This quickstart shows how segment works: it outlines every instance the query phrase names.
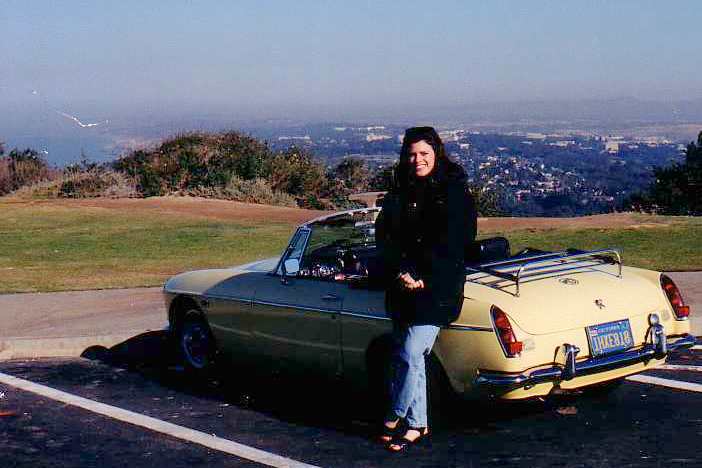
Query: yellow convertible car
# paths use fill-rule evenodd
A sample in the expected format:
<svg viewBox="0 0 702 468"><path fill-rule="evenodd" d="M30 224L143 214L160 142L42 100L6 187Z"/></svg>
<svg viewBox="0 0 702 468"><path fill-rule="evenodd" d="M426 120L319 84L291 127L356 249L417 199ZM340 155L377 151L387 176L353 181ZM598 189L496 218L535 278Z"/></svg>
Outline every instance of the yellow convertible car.
<svg viewBox="0 0 702 468"><path fill-rule="evenodd" d="M476 242L471 262L467 263L463 307L457 321L442 329L430 357L447 387L458 395L518 399L546 396L556 389L575 389L613 381L663 364L671 351L692 346L696 341L689 333L689 309L671 278L658 272L623 266L618 250L541 252L528 249L511 256L507 239L495 238ZM380 208L345 211L316 219L299 226L281 256L233 268L192 271L172 277L164 286L170 329L186 368L195 372L209 368L216 358L229 363L248 363L264 369L319 373L364 386L384 367L391 324L385 310L382 265L375 244L374 222Z"/></svg>

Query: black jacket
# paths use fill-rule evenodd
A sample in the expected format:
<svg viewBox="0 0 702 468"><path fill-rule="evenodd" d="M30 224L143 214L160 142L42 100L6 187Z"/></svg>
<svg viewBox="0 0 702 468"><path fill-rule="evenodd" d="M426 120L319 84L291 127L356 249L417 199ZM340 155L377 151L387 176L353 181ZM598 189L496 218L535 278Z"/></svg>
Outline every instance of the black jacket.
<svg viewBox="0 0 702 468"><path fill-rule="evenodd" d="M442 181L438 183L425 183L402 190L394 189L387 193L382 204L383 208L376 221L376 243L383 257L386 287L386 307L393 319L408 324L418 325L422 324L445 325L455 320L460 312L463 296L465 251L469 250L476 236L477 216L474 201L467 188L463 168L451 163ZM425 285L424 289L410 291L402 288L397 276L408 271L415 280L422 279Z"/></svg>

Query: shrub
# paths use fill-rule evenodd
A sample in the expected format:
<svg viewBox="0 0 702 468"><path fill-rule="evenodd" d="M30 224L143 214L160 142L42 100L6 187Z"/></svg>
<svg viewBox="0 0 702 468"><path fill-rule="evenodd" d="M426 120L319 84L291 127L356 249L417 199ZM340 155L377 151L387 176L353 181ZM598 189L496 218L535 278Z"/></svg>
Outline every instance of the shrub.
<svg viewBox="0 0 702 468"><path fill-rule="evenodd" d="M185 133L165 141L157 148L150 150L138 150L117 160L114 164L114 168L135 178L140 192L145 196L163 195L179 191L187 191L200 187L223 188L234 174L248 181L263 176L264 161L270 153L266 145L251 137L234 132L216 133Z"/></svg>
<svg viewBox="0 0 702 468"><path fill-rule="evenodd" d="M251 203L278 205L287 206L297 206L295 198L286 193L278 191L274 191L270 184L264 179L259 177L251 180L246 180L234 175L222 190L222 194L228 199Z"/></svg>
<svg viewBox="0 0 702 468"><path fill-rule="evenodd" d="M23 186L52 178L56 175L56 171L52 171L44 159L35 150L27 149L21 151L17 149L13 149L7 156L0 157L0 196L14 191Z"/></svg>
<svg viewBox="0 0 702 468"><path fill-rule="evenodd" d="M165 141L157 148L150 150L138 150L117 160L113 166L117 171L125 173L136 181L138 191L145 196L163 195L177 193L222 198L259 203L291 205L293 200L301 207L332 209L348 205L347 190L338 184L334 173L327 174L323 165L315 160L310 153L293 146L285 151L274 153L263 143L249 136L234 132L219 133L192 133L182 134ZM351 171L352 180L357 180L357 171Z"/></svg>
<svg viewBox="0 0 702 468"><path fill-rule="evenodd" d="M84 171L67 170L61 175L52 180L46 180L27 185L15 191L12 195L23 198L86 198L99 197L122 198L139 196L135 183L124 174L109 169L97 167L92 169Z"/></svg>

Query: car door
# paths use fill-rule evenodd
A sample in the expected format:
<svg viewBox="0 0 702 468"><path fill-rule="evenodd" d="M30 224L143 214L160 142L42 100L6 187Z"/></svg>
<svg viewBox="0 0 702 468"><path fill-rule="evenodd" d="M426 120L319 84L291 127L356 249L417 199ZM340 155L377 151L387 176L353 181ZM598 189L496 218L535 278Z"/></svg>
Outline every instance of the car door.
<svg viewBox="0 0 702 468"><path fill-rule="evenodd" d="M310 230L301 228L295 235L282 259L278 270L268 275L257 284L253 304L253 318L251 324L254 345L258 354L267 358L272 365L287 371L314 371L329 375L337 375L341 368L339 311L343 300L342 285L320 278L301 276L299 267L294 267L296 260L299 264L310 235ZM287 275L282 266L288 264Z"/></svg>
<svg viewBox="0 0 702 468"><path fill-rule="evenodd" d="M283 283L280 277L270 275L257 288L253 306L255 318L253 322L253 336L259 353L273 360L275 366L288 370L318 371L327 375L337 375L340 371L340 328L339 313L342 297L339 290L334 283L314 279L292 278Z"/></svg>

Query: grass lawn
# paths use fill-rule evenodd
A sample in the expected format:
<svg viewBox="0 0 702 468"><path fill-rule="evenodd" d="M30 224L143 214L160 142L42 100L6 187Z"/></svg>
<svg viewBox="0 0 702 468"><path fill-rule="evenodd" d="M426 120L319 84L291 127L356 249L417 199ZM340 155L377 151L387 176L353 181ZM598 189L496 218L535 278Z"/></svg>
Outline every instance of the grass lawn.
<svg viewBox="0 0 702 468"><path fill-rule="evenodd" d="M293 224L282 222L239 223L235 221L211 220L202 217L137 211L130 212L81 207L77 208L46 205L7 204L0 202L0 292L56 291L161 285L172 274L191 269L234 265L275 255L283 249L292 231Z"/></svg>
<svg viewBox="0 0 702 468"><path fill-rule="evenodd" d="M672 222L653 227L634 228L562 229L536 230L523 230L493 234L506 236L510 241L513 253L527 246L547 250L561 250L571 247L586 250L593 250L614 247L621 249L623 265L633 266L662 271L685 271L702 270L702 219L684 218Z"/></svg>
<svg viewBox="0 0 702 468"><path fill-rule="evenodd" d="M66 204L38 203L8 203L0 198L0 293L91 289L163 285L164 280L173 274L192 269L234 265L276 255L282 250L297 222L279 219L254 220L236 216L212 218L194 209L192 213L131 209L114 209ZM670 218L641 216L640 222L630 226L602 227L602 223L593 228L552 227L542 221L532 229L518 229L484 230L482 237L503 234L511 240L513 253L526 246L544 249L621 247L625 264L661 270L702 270L702 218Z"/></svg>

